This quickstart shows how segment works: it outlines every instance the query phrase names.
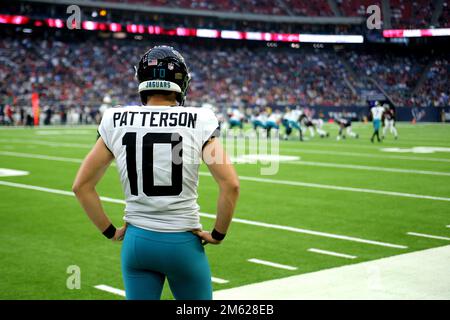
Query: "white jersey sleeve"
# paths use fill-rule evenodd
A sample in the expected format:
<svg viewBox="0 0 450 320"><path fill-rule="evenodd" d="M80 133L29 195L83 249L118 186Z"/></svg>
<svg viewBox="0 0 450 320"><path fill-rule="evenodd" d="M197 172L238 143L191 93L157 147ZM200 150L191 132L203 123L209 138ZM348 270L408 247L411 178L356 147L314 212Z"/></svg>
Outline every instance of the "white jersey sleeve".
<svg viewBox="0 0 450 320"><path fill-rule="evenodd" d="M203 108L144 106L128 106L108 109L105 113L99 126L98 131L108 149L112 152L115 158L119 175L125 196L126 207L124 220L129 223L142 228L162 232L177 232L193 230L202 227L199 221L199 207L197 203L198 171L201 160L203 146L212 136L218 136L218 121L212 110Z"/></svg>

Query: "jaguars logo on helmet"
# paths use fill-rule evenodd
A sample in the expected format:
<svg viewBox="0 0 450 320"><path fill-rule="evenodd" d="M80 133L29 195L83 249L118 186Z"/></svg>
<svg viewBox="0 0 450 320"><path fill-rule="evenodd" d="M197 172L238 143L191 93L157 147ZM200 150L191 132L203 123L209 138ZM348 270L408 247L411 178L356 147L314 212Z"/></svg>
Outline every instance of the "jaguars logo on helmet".
<svg viewBox="0 0 450 320"><path fill-rule="evenodd" d="M139 83L139 93L143 104L146 104L149 91L169 91L176 92L176 98L179 105L184 105L188 88L191 78L186 64L181 54L172 47L168 46L155 46L143 55L136 69L136 77Z"/></svg>

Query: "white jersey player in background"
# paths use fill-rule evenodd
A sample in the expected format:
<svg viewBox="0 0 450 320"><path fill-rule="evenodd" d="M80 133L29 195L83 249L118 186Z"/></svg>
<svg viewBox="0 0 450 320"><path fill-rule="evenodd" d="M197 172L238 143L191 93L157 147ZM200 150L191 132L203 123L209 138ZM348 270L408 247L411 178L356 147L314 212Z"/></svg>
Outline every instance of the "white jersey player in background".
<svg viewBox="0 0 450 320"><path fill-rule="evenodd" d="M379 131L381 127L381 122L383 114L385 110L385 108L380 105L378 101L376 101L375 104L370 110L373 122L373 126L374 130L371 140L372 144L374 142L374 138L377 137L377 142L381 142Z"/></svg>
<svg viewBox="0 0 450 320"><path fill-rule="evenodd" d="M239 184L235 170L216 137L218 122L212 111L206 108L187 108L183 107L190 79L189 72L182 56L171 47L159 46L148 51L142 58L136 71L142 105L107 109L99 127L99 139L82 164L73 186L73 190L90 219L105 236L113 240L125 239L122 248L122 271L127 299L159 299L166 277L175 299L212 299L211 273L202 243L220 244L227 232L238 196ZM95 187L115 158L125 196L125 226L116 230L103 209ZM212 232L203 231L199 218L199 207L197 203L198 172L201 159L205 161L220 189L217 207L217 218Z"/></svg>

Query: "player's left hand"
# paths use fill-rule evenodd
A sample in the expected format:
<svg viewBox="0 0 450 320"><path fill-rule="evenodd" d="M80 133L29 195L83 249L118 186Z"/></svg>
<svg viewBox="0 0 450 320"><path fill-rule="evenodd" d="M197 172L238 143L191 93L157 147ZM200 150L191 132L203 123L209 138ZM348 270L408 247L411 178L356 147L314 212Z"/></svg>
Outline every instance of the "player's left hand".
<svg viewBox="0 0 450 320"><path fill-rule="evenodd" d="M205 245L209 243L216 245L220 244L222 242L213 238L212 239L211 233L207 231L196 230L192 232L198 236L202 239L202 245Z"/></svg>
<svg viewBox="0 0 450 320"><path fill-rule="evenodd" d="M124 237L126 231L127 225L126 223L123 227L116 229L116 232L114 236L111 240L114 241L122 241Z"/></svg>

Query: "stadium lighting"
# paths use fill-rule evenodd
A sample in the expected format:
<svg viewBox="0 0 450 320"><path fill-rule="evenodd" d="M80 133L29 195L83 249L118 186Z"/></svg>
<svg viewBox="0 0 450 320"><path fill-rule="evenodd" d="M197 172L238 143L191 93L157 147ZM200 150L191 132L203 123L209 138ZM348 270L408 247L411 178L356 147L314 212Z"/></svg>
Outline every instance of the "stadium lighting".
<svg viewBox="0 0 450 320"><path fill-rule="evenodd" d="M150 26L131 24L124 25L119 23L109 22L102 23L91 21L82 21L82 29L90 31L109 31L114 33L121 32L124 30L128 33L139 34L150 34L170 36L187 36L203 38L262 41L273 42L285 42L296 43L300 42L321 43L363 43L364 39L362 35L331 35L309 34L267 33L269 32L248 32L229 30L201 29L179 27L171 29L158 26ZM11 24L26 24L32 20L28 17L22 16L0 15L0 23ZM64 28L65 24L62 19L49 18L45 20L45 25L51 28Z"/></svg>
<svg viewBox="0 0 450 320"><path fill-rule="evenodd" d="M391 29L382 31L385 38L399 38L420 37L425 37L446 36L450 36L450 28L439 28L435 29Z"/></svg>

